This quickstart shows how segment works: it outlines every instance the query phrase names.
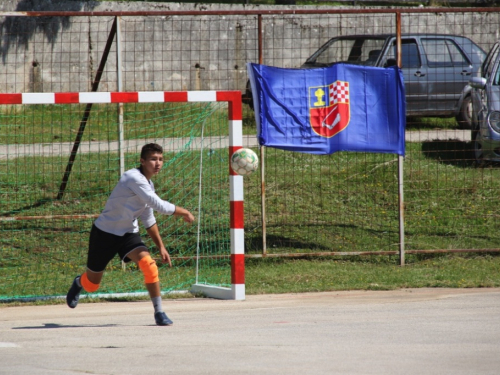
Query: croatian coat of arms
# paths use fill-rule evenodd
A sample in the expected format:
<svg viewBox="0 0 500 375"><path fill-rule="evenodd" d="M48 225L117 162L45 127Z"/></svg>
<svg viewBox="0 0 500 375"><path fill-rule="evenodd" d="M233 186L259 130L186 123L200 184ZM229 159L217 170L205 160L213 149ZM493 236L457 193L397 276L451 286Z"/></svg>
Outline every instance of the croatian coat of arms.
<svg viewBox="0 0 500 375"><path fill-rule="evenodd" d="M348 126L350 119L350 110L349 83L344 81L337 81L326 86L309 87L309 104L310 124L315 133L323 137L330 138L342 131Z"/></svg>

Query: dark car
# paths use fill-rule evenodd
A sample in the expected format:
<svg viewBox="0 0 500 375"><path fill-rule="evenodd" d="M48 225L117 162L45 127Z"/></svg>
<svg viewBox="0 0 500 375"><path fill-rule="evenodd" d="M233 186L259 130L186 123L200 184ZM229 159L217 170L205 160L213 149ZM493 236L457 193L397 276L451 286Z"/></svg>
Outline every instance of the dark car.
<svg viewBox="0 0 500 375"><path fill-rule="evenodd" d="M472 89L473 125L471 133L471 137L474 147L475 157L478 164L484 164L487 162L500 162L500 41L497 41L491 49L482 66L480 76L472 78L469 85Z"/></svg>
<svg viewBox="0 0 500 375"><path fill-rule="evenodd" d="M476 76L486 56L485 52L476 44L466 37L454 35L432 34L403 34L402 39L402 69L405 82L407 109L407 116L424 117L456 117L462 128L471 128L471 103L470 90L463 90L472 76ZM311 68L324 67L340 62L381 67L396 65L396 37L393 33L379 35L361 35L343 36L332 38L307 59L301 68ZM247 96L252 94L247 86Z"/></svg>

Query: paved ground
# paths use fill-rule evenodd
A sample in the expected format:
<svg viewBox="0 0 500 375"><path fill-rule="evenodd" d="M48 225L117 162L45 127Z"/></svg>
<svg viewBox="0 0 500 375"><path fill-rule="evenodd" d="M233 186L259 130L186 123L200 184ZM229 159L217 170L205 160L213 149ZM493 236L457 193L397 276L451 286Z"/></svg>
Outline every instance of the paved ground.
<svg viewBox="0 0 500 375"><path fill-rule="evenodd" d="M63 143L46 143L11 145L0 145L0 159L5 159L15 155L16 157L25 156L32 156L36 155L49 157L63 155L67 156L71 154L73 143L69 142ZM405 138L407 142L420 142L442 140L455 140L465 142L470 142L470 130L441 130L440 129L427 131L409 131L405 133ZM174 140L170 139L159 140L155 139L126 140L123 147L129 152L139 152L143 145L149 142L157 142L164 145L164 151L174 151L182 148L190 142L192 150L201 148L201 140L197 138L193 140L185 138L178 138ZM79 153L102 152L110 150L118 150L118 142L96 142L81 142L79 149ZM204 144L214 148L214 144L222 148L227 148L229 144L228 138L213 137L206 137ZM243 147L258 147L257 137L246 135L243 138Z"/></svg>
<svg viewBox="0 0 500 375"><path fill-rule="evenodd" d="M364 291L250 296L244 301L226 301L206 299L164 300L164 306L175 323L170 327L154 326L150 302L81 303L74 311L63 305L6 307L0 305L0 374L288 374L403 374L498 375L500 371L500 288L494 289L416 289L392 291Z"/></svg>

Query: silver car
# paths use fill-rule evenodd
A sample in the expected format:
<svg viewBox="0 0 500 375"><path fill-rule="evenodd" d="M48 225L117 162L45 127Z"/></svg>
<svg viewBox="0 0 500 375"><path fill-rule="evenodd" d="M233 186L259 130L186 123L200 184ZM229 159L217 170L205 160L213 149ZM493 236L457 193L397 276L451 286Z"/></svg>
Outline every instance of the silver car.
<svg viewBox="0 0 500 375"><path fill-rule="evenodd" d="M402 34L402 69L404 76L406 92L407 116L422 117L455 117L462 128L471 128L471 105L470 88L464 89L471 77L477 76L486 54L478 45L468 38L459 35L437 34ZM396 36L392 34L360 35L343 36L332 38L320 48L303 64L302 68L324 67L337 62L384 67L396 65Z"/></svg>
<svg viewBox="0 0 500 375"><path fill-rule="evenodd" d="M461 128L471 129L472 120L471 87L467 85L470 78L477 75L487 54L475 43L464 36L444 34L402 34L402 70L405 82L407 116L420 117L455 117ZM310 68L325 67L339 62L380 67L396 66L396 34L379 34L377 35L352 35L335 37L330 39L307 59L300 68ZM251 89L248 81L243 101L253 107Z"/></svg>
<svg viewBox="0 0 500 375"><path fill-rule="evenodd" d="M471 138L474 148L475 159L479 165L489 162L496 162L500 161L500 41L497 41L492 47L481 68L481 72L480 76L471 78L469 85L472 89L471 91L472 101L472 123Z"/></svg>

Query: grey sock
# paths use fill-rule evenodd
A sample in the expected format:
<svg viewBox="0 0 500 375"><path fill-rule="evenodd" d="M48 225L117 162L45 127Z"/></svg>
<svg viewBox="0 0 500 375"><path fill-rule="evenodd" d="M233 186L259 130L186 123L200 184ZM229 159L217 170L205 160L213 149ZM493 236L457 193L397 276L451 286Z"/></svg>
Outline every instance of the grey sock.
<svg viewBox="0 0 500 375"><path fill-rule="evenodd" d="M162 300L161 296L157 296L159 297L155 297L151 298L152 302L154 307L155 313L163 311L162 306Z"/></svg>

